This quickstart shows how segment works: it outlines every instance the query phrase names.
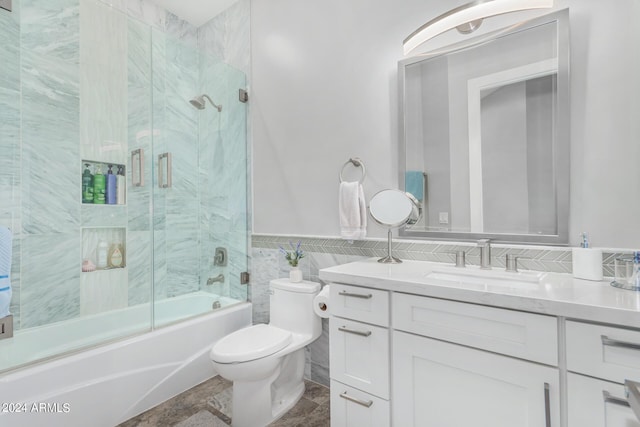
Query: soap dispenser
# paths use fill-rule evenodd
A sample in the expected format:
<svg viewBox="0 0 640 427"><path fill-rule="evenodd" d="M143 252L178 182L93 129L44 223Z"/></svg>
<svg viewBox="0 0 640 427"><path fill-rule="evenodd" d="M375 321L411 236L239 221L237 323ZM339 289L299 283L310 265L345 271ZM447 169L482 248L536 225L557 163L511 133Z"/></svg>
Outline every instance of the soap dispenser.
<svg viewBox="0 0 640 427"><path fill-rule="evenodd" d="M591 247L587 233L583 232L581 235L581 242L580 247L572 248L572 271L575 278L595 281L599 281L603 280L602 249L593 248Z"/></svg>
<svg viewBox="0 0 640 427"><path fill-rule="evenodd" d="M105 193L106 181L105 177L102 173L101 165L96 165L96 171L94 177L94 184L93 188L94 192L93 197L94 195L93 202L95 204L105 204Z"/></svg>
<svg viewBox="0 0 640 427"><path fill-rule="evenodd" d="M116 192L116 177L113 173L112 169L113 165L109 163L108 168L108 172L106 178L106 204L112 205L116 204L117 195Z"/></svg>
<svg viewBox="0 0 640 427"><path fill-rule="evenodd" d="M90 164L85 162L85 169L82 175L82 203L93 203L94 199L93 192L94 190L93 175L89 169Z"/></svg>

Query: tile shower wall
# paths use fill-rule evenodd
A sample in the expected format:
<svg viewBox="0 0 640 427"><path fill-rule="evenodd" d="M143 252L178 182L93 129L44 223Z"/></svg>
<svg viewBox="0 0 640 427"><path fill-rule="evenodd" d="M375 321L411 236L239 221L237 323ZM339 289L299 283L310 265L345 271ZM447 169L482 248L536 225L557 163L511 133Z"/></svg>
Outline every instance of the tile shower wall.
<svg viewBox="0 0 640 427"><path fill-rule="evenodd" d="M199 115L186 101L198 93L197 29L145 0L14 0L12 13L0 9L0 64L0 192L0 224L10 227L14 234L12 273L13 296L11 307L16 329L43 325L114 307L90 304L100 296L87 291L80 271L82 227L101 225L127 228L127 268L125 277L115 285L114 294L125 295L117 306L138 304L151 300L151 226L156 225L157 272L158 297L199 289L197 269L199 257L192 254L192 241L198 232L198 205L184 200L178 193L190 193L199 180L196 143ZM127 188L127 205L108 208L81 204L79 198L81 159L94 159L126 164L129 169L129 152L138 148L144 149L147 186ZM148 213L153 189L151 145L154 135L164 151L185 152L185 157L174 158L174 178L178 178L176 192L163 195L153 224ZM224 32L238 29L226 23L220 32L208 31L207 41L231 39ZM151 28L155 31L154 60L164 64L152 81ZM231 223L239 224L247 214L238 212ZM197 213L184 219L177 207ZM161 127L152 130L152 112ZM235 138L242 122L230 127ZM151 90L159 101L152 106ZM168 244L179 250L167 253ZM246 181L246 163L241 181ZM223 217L228 217L232 209L226 209ZM243 55L248 57L248 43ZM248 5L244 13L248 21ZM240 238L231 233L229 239Z"/></svg>
<svg viewBox="0 0 640 427"><path fill-rule="evenodd" d="M14 2L13 13L0 10L0 41L0 61L3 70L0 74L0 154L0 219L0 225L10 227L16 236L13 241L13 254L21 254L21 242L20 235L22 227L21 202L21 182L20 163L21 155L20 132L20 105L16 101L21 95L20 66L20 18L21 12L19 3ZM14 324L15 328L20 328L20 264L19 260L12 263L11 274L13 289L13 297L10 309L14 316Z"/></svg>
<svg viewBox="0 0 640 427"><path fill-rule="evenodd" d="M320 269L373 257L386 256L387 244L386 240L370 240L350 242L336 238L313 238L301 236L261 235L253 234L252 239L252 262L251 299L253 306L253 323L269 323L269 301L268 286L270 280L288 276L289 266L279 252L278 246L288 247L289 242L300 242L307 255L300 264L305 280L319 281L318 274ZM506 253L515 253L524 258L519 261L520 268L525 269L566 273L571 273L571 249L559 247L533 247L495 244L492 249L492 264L497 267L505 267L504 260ZM394 255L402 259L454 263L454 251L463 250L468 251L467 262L471 265L479 265L479 253L474 243L411 241L394 241ZM329 350L328 321L323 318L323 332L321 337L307 348L306 377L321 384L329 386ZM613 261L615 257L629 251L604 251L603 262L605 276L613 276Z"/></svg>

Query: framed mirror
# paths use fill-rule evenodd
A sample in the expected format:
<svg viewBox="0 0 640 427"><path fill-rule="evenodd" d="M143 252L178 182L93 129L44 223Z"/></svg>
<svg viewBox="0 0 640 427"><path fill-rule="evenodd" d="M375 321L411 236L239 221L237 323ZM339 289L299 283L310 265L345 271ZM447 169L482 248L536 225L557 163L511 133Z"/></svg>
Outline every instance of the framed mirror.
<svg viewBox="0 0 640 427"><path fill-rule="evenodd" d="M568 245L569 203L570 143L568 10L563 10L440 50L401 61L398 68L400 103L400 186L418 199L423 211L422 219L410 229L401 231L402 236L469 240L489 237L495 241Z"/></svg>

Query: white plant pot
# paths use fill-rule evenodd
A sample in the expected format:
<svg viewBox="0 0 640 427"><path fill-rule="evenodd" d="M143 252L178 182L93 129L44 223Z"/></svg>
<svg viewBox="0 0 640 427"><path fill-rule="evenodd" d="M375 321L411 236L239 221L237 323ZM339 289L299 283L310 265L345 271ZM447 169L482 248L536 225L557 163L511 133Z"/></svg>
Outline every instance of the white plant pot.
<svg viewBox="0 0 640 427"><path fill-rule="evenodd" d="M290 282L294 283L298 283L303 281L303 274L299 267L291 267L289 275Z"/></svg>

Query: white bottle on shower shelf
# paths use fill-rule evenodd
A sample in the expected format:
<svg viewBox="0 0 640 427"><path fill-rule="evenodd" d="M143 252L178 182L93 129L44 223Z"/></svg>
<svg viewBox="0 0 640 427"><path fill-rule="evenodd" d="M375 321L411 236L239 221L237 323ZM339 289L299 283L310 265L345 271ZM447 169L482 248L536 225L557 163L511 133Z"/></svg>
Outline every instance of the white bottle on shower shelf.
<svg viewBox="0 0 640 427"><path fill-rule="evenodd" d="M108 254L109 246L107 242L103 240L100 240L97 246L96 251L96 267L99 269L103 269L107 268L108 262Z"/></svg>

